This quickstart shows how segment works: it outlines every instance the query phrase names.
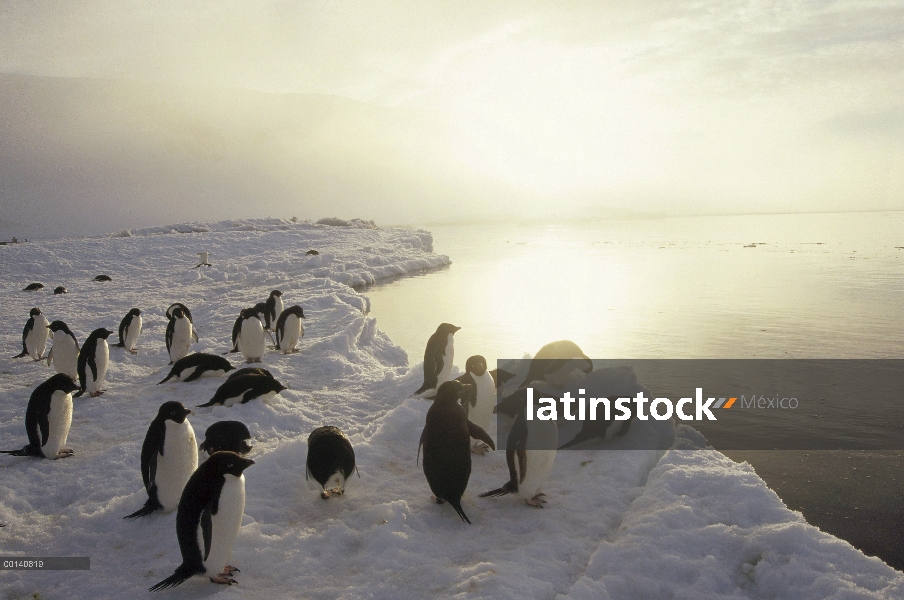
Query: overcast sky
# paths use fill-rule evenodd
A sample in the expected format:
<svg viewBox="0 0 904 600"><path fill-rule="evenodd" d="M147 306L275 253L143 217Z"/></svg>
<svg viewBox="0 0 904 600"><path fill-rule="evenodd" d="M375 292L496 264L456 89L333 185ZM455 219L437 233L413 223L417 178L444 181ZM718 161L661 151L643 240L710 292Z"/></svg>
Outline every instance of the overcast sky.
<svg viewBox="0 0 904 600"><path fill-rule="evenodd" d="M115 2L0 2L0 73L27 77L0 77L4 102L16 108L0 124L0 163L3 230L19 228L53 207L68 209L70 223L106 195L104 217L87 229L152 225L189 219L184 202L200 189L208 190L203 220L252 216L361 217L396 223L472 217L492 213L528 216L596 214L611 209L673 213L904 209L904 2L511 2ZM93 80L80 93L92 110L74 108L70 83L41 87L39 76L127 81L124 89ZM225 137L199 153L172 142L194 124ZM316 109L302 96L266 108L266 94L322 94L330 109ZM282 130L290 133L262 149L249 142ZM127 210L152 198L161 205L157 213ZM241 171L245 189L222 182ZM298 133L331 124L318 138ZM105 118L105 114L135 114L135 120Z"/></svg>

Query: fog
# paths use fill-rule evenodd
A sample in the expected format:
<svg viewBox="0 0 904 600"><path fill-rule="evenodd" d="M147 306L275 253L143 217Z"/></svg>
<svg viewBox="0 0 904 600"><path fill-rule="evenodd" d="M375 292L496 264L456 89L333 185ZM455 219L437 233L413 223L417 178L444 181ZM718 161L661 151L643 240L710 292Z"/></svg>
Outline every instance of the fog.
<svg viewBox="0 0 904 600"><path fill-rule="evenodd" d="M904 6L899 2L702 2L687 8L670 3L419 3L163 2L76 2L61 4L4 3L0 16L0 238L81 235L185 221L265 216L306 219L334 216L373 219L383 225L496 219L633 217L666 214L839 211L904 209Z"/></svg>

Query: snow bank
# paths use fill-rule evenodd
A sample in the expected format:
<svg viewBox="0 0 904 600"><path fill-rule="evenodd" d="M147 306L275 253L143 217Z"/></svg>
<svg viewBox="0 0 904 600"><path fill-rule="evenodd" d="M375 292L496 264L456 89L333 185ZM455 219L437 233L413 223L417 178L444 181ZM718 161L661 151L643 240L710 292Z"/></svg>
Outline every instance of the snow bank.
<svg viewBox="0 0 904 600"><path fill-rule="evenodd" d="M747 465L737 465L715 451L686 451L706 443L687 428L649 431L635 425L619 450L576 450L559 453L547 488L547 509L532 509L513 496L482 500L477 494L501 485L508 478L504 452L475 456L470 484L462 503L474 526L463 523L449 506L434 505L420 466L414 460L429 402L407 396L420 385L420 369L379 330L366 298L348 286L446 263L449 259L433 254L430 233L257 220L208 224L188 235L159 235L144 229L129 236L38 242L3 250L0 346L7 349L0 361L0 448L24 446L24 411L30 392L53 372L42 363L7 358L18 352L22 327L32 306L40 306L50 319L65 319L81 341L97 326L115 328L131 306L143 308L146 325L135 356L112 348L106 395L76 400L68 445L76 451L72 459L52 461L0 455L0 554L39 556L91 556L91 571L0 572L4 598L144 598L148 587L170 574L180 561L174 515L155 514L136 521L121 519L145 502L139 467L140 448L148 425L162 402L175 399L193 407L208 400L222 380L212 378L155 385L168 371L163 335L166 307L179 300L191 307L200 338L193 351L221 352L228 349L232 323L240 308L263 300L272 288L281 288L286 305L302 304L307 318L299 355L265 354L264 366L289 387L272 402L200 409L189 418L199 438L213 421L236 418L247 424L253 436L255 465L247 470L247 507L232 559L240 585L226 589L198 577L159 597L278 598L466 598L790 597L902 597L904 575L806 524L798 513L790 512ZM326 423L345 429L354 444L361 476L350 481L346 495L325 501L303 479L307 435ZM664 452L629 449L631 437L675 435L674 449ZM209 251L213 268L193 269L200 251ZM19 291L33 280L48 287L32 294ZM46 290L62 284L71 292L57 297ZM114 281L96 284L90 278L103 271Z"/></svg>

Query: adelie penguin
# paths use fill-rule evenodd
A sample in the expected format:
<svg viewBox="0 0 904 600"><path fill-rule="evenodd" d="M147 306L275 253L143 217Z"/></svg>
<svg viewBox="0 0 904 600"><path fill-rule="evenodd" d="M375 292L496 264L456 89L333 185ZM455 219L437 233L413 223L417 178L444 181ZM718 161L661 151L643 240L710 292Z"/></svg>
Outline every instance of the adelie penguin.
<svg viewBox="0 0 904 600"><path fill-rule="evenodd" d="M188 317L181 307L175 307L172 312L172 316L169 321L166 330L166 346L171 359L170 364L174 363L188 354L192 341L198 341L197 336L193 329L192 322Z"/></svg>
<svg viewBox="0 0 904 600"><path fill-rule="evenodd" d="M486 431L468 421L464 408L458 403L465 388L460 382L452 380L440 385L435 400L427 412L425 426L421 435L418 451L423 447L424 455L423 470L436 502L440 504L447 501L464 521L471 523L461 507L460 500L467 487L471 470L471 461L470 438L480 439L495 451L495 444Z"/></svg>
<svg viewBox="0 0 904 600"><path fill-rule="evenodd" d="M282 298L281 299L282 293L280 290L272 290L266 302L268 310L269 322L272 323L277 323L280 316L284 308L284 304Z"/></svg>
<svg viewBox="0 0 904 600"><path fill-rule="evenodd" d="M18 358L26 356L31 356L35 361L42 360L47 341L50 335L48 327L50 323L39 308L32 308L30 312L30 316L23 329L22 340L23 351L12 358Z"/></svg>
<svg viewBox="0 0 904 600"><path fill-rule="evenodd" d="M202 266L206 266L208 267L213 266L209 262L209 252L200 252L196 254L198 254L200 262L193 268L198 268Z"/></svg>
<svg viewBox="0 0 904 600"><path fill-rule="evenodd" d="M69 292L68 291L65 286L59 286L55 288L53 293L56 295L62 294L66 294Z"/></svg>
<svg viewBox="0 0 904 600"><path fill-rule="evenodd" d="M197 469L186 484L180 500L176 519L177 537L183 561L173 575L151 587L148 591L157 591L177 586L194 575L207 575L212 583L225 584L237 583L231 576L239 570L229 565L233 549L241 523L245 502L245 480L242 472L255 462L232 452L221 451L215 453Z"/></svg>
<svg viewBox="0 0 904 600"><path fill-rule="evenodd" d="M205 433L205 438L199 447L200 451L205 451L210 455L220 451L230 451L242 455L246 455L252 450L252 446L247 441L251 439L251 435L246 425L239 421L218 421L209 426Z"/></svg>
<svg viewBox="0 0 904 600"><path fill-rule="evenodd" d="M306 462L306 480L314 479L319 485L321 489L321 498L327 499L334 495L344 495L346 481L356 469L355 456L353 448L349 439L341 430L333 426L324 426L316 429L308 436L308 452Z"/></svg>
<svg viewBox="0 0 904 600"><path fill-rule="evenodd" d="M72 417L72 393L79 388L72 379L64 374L56 374L38 386L31 395L26 409L25 424L29 444L20 450L3 451L3 453L19 456L30 456L54 459L73 456L73 450L63 447L67 439Z"/></svg>
<svg viewBox="0 0 904 600"><path fill-rule="evenodd" d="M184 382L191 382L201 377L212 376L223 376L230 371L235 369L230 362L221 356L205 353L193 353L178 360L174 363L168 375L158 385L166 382L175 377Z"/></svg>
<svg viewBox="0 0 904 600"><path fill-rule="evenodd" d="M285 354L298 352L297 344L304 333L302 322L305 317L303 310L300 306L296 305L282 311L280 316L276 324L276 349L281 351Z"/></svg>
<svg viewBox="0 0 904 600"><path fill-rule="evenodd" d="M36 291L42 289L43 289L44 285L40 283L37 282L29 284L21 291Z"/></svg>
<svg viewBox="0 0 904 600"><path fill-rule="evenodd" d="M213 398L205 404L199 405L199 407L208 407L219 404L228 407L240 403L246 403L256 398L260 398L265 402L269 402L274 396L287 388L274 379L265 376L251 374L228 379L217 389Z"/></svg>
<svg viewBox="0 0 904 600"><path fill-rule="evenodd" d="M177 401L168 401L161 405L155 418L149 426L141 451L141 473L148 499L142 508L123 518L133 518L146 516L158 510L169 512L176 510L185 485L198 465L198 451L194 431L187 417L192 412Z"/></svg>
<svg viewBox="0 0 904 600"><path fill-rule="evenodd" d="M142 320L140 308L132 308L122 320L119 326L119 342L113 347L122 347L132 354L137 354L136 345L142 329Z"/></svg>
<svg viewBox="0 0 904 600"><path fill-rule="evenodd" d="M425 350L423 366L424 382L422 386L411 395L418 395L430 389L436 389L443 383L449 380L454 358L454 346L453 335L461 328L444 322L429 339Z"/></svg>
<svg viewBox="0 0 904 600"><path fill-rule="evenodd" d="M541 508L546 504L545 495L541 490L552 468L555 459L558 436L558 429L554 420L526 419L527 397L527 388L521 388L498 404L493 412L515 418L506 440L506 457L510 480L501 487L479 495L482 497L497 497L512 493L522 497L529 506Z"/></svg>
<svg viewBox="0 0 904 600"><path fill-rule="evenodd" d="M274 377L270 371L261 367L243 367L245 368L238 369L231 373L227 378L228 380L247 375L258 375L268 377L274 380Z"/></svg>
<svg viewBox="0 0 904 600"><path fill-rule="evenodd" d="M105 392L101 388L104 384L109 361L109 348L106 338L113 333L111 330L100 328L93 331L86 340L80 351L77 363L77 370L81 389L73 397L79 397L87 391L92 398L98 396Z"/></svg>
<svg viewBox="0 0 904 600"><path fill-rule="evenodd" d="M94 281L99 282L106 282L113 281L111 277L105 274L100 274L100 275L95 276Z"/></svg>
<svg viewBox="0 0 904 600"><path fill-rule="evenodd" d="M246 362L251 363L260 362L266 350L266 343L263 323L258 316L256 309L246 309L242 311L242 320L239 332L236 338L235 344L244 357Z"/></svg>
<svg viewBox="0 0 904 600"><path fill-rule="evenodd" d="M57 373L66 374L74 380L78 379L78 358L80 351L78 341L65 322L58 320L51 323L48 327L50 329L53 342L51 349L47 356L47 366L53 365Z"/></svg>
<svg viewBox="0 0 904 600"><path fill-rule="evenodd" d="M455 380L465 385L461 401L469 421L485 431L489 430L496 399L496 388L494 379L488 370L485 358L479 354L469 358L466 363L466 373ZM488 446L480 440L475 440L471 448L474 453L483 455L488 450Z"/></svg>

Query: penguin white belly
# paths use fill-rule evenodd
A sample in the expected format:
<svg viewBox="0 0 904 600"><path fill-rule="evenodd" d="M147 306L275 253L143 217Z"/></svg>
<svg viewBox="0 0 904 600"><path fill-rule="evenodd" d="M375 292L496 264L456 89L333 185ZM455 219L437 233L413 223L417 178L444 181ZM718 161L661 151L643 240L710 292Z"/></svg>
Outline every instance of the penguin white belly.
<svg viewBox="0 0 904 600"><path fill-rule="evenodd" d="M186 483L197 468L198 462L198 451L195 435L192 427L187 419L181 423L176 423L170 419L166 421L166 430L164 442L163 455L157 457L157 468L155 478L157 489L158 499L162 505L165 512L171 512L177 509L180 498Z"/></svg>
<svg viewBox="0 0 904 600"><path fill-rule="evenodd" d="M240 350L246 361L250 362L255 361L259 361L265 352L265 336L262 324L260 320L255 318L250 318L243 321L239 338L240 340Z"/></svg>
<svg viewBox="0 0 904 600"><path fill-rule="evenodd" d="M138 338L141 332L143 323L140 315L133 316L128 326L124 342L125 349L132 352L136 347Z"/></svg>
<svg viewBox="0 0 904 600"><path fill-rule="evenodd" d="M46 443L42 446L41 450L45 457L52 459L56 459L60 451L65 445L70 427L72 418L73 407L71 394L58 390L51 395L50 410L48 417L49 430Z"/></svg>
<svg viewBox="0 0 904 600"><path fill-rule="evenodd" d="M554 448L550 450L537 450L527 449L526 454L526 472L524 480L518 487L518 495L526 499L531 499L542 491L542 487L551 471L555 458L558 439L558 433L555 421L541 421L536 420L528 422L528 448ZM518 470L518 464L516 460L516 470ZM520 480L520 470L518 474Z"/></svg>
<svg viewBox="0 0 904 600"><path fill-rule="evenodd" d="M263 394L258 397L266 404L270 404L278 393L275 391L271 391Z"/></svg>
<svg viewBox="0 0 904 600"><path fill-rule="evenodd" d="M43 314L39 314L34 317L34 322L33 327L26 337L25 341L25 345L29 355L37 361L43 356L50 333L48 328L49 322Z"/></svg>
<svg viewBox="0 0 904 600"><path fill-rule="evenodd" d="M277 323L280 316L284 309L284 304L282 298L276 295L274 305L274 314L272 323L275 325Z"/></svg>
<svg viewBox="0 0 904 600"><path fill-rule="evenodd" d="M444 382L449 381L453 364L454 356L453 334L448 334L447 343L444 352L442 368L437 377L437 390Z"/></svg>
<svg viewBox="0 0 904 600"><path fill-rule="evenodd" d="M180 359L185 357L189 352L192 336L192 323L186 318L177 319L173 332L172 340L170 348L170 356L172 363Z"/></svg>
<svg viewBox="0 0 904 600"><path fill-rule="evenodd" d="M96 379L92 379L92 375L90 366L86 366L86 391L92 395L101 389L104 384L109 361L109 346L105 339L98 339L95 352Z"/></svg>
<svg viewBox="0 0 904 600"><path fill-rule="evenodd" d="M49 359L53 364L56 372L66 374L74 379L78 379L77 362L79 350L75 342L72 337L61 332L60 334L55 336Z"/></svg>
<svg viewBox="0 0 904 600"><path fill-rule="evenodd" d="M468 414L469 421L489 432L493 411L496 401L496 390L494 381L491 374L486 370L483 375L479 377L472 376L476 384L476 405L470 408Z"/></svg>
<svg viewBox="0 0 904 600"><path fill-rule="evenodd" d="M283 324L283 334L280 342L280 347L285 354L295 350L303 331L300 319L293 314L288 315Z"/></svg>
<svg viewBox="0 0 904 600"><path fill-rule="evenodd" d="M217 513L211 517L211 542L210 549L207 559L203 561L207 577L214 577L222 572L231 559L233 549L241 523L245 502L245 480L243 475L236 477L230 474L224 475L225 482L220 493ZM203 558L204 548L203 531L199 525L198 530L198 539Z"/></svg>
<svg viewBox="0 0 904 600"><path fill-rule="evenodd" d="M186 368L180 373L178 377L180 381L183 381L193 374L198 367L194 366Z"/></svg>

